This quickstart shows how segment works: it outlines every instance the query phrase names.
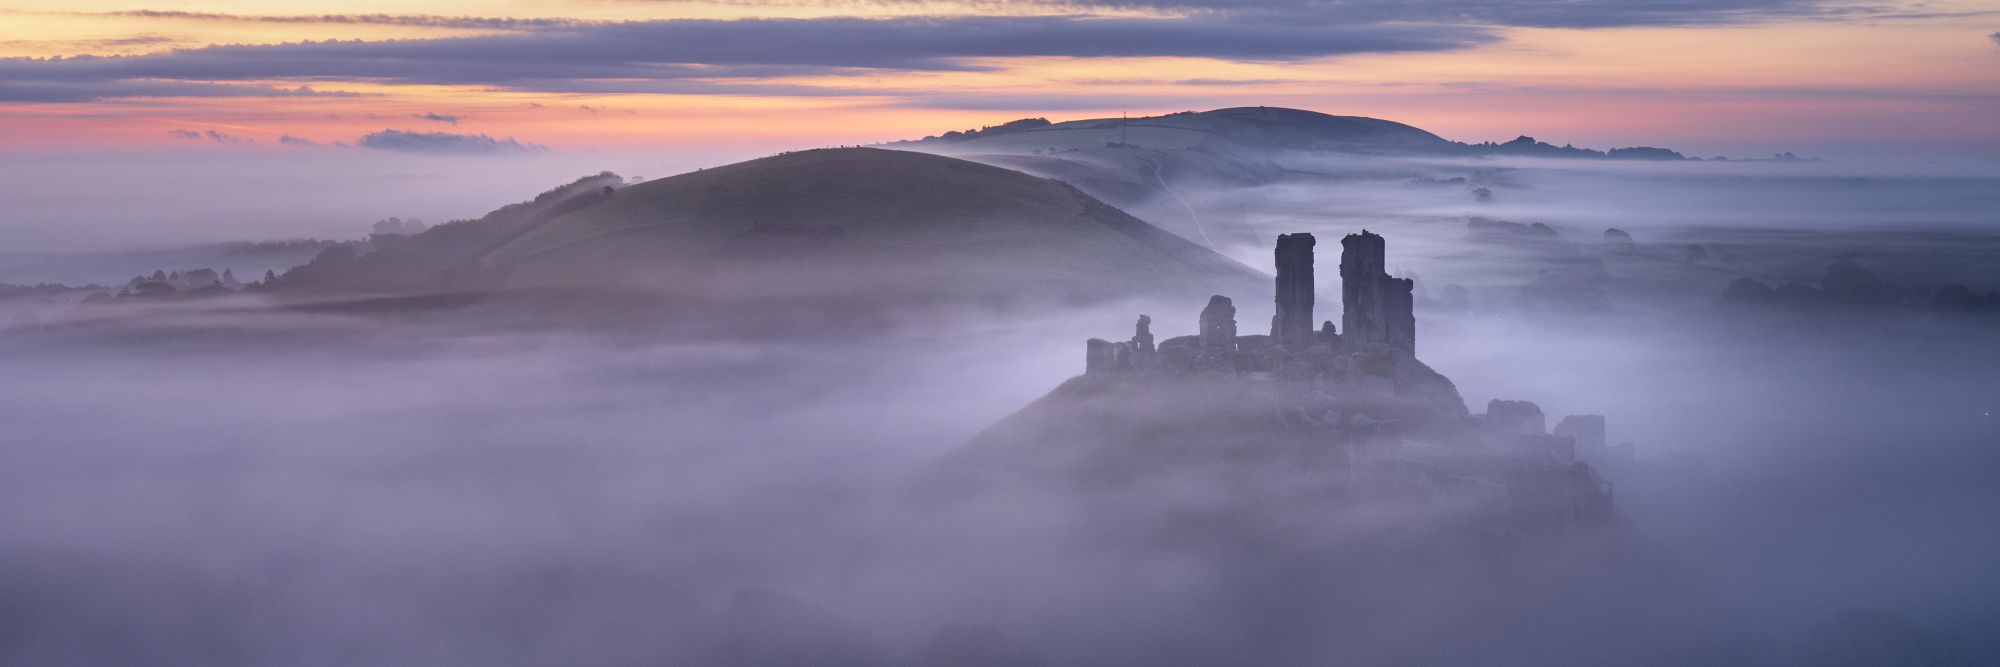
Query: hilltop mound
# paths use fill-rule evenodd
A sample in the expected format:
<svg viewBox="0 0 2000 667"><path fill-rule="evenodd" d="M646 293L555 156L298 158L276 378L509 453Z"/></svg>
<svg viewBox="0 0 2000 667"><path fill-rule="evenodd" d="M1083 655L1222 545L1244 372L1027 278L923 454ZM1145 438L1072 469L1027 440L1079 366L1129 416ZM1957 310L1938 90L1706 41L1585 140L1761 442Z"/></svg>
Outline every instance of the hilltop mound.
<svg viewBox="0 0 2000 667"><path fill-rule="evenodd" d="M1231 489L1218 496L1223 506L1298 498L1343 498L1351 507L1435 505L1446 517L1515 534L1543 527L1595 522L1610 515L1610 492L1584 459L1602 457L1602 416L1571 416L1550 433L1540 407L1526 401L1492 401L1484 414L1470 414L1452 381L1417 359L1410 282L1385 275L1383 238L1365 231L1344 238L1341 264L1343 332L1329 322L1312 329L1314 239L1308 234L1281 235L1277 251L1277 306L1271 335L1239 335L1232 299L1213 295L1197 321L1197 334L1156 341L1150 316L1139 317L1130 341L1087 340L1084 372L982 433L946 460L939 474L940 488L1059 488L1104 492L1197 479Z"/></svg>
<svg viewBox="0 0 2000 667"><path fill-rule="evenodd" d="M922 153L872 149L831 149L789 153L629 186L612 174L587 178L476 220L453 222L408 237L385 237L365 245L337 248L279 278L270 288L284 293L406 295L443 291L590 290L602 295L652 293L740 304L774 300L844 302L879 311L927 301L983 304L1095 300L1233 290L1262 281L1259 273L1176 235L1157 229L1064 183L987 165Z"/></svg>
<svg viewBox="0 0 2000 667"><path fill-rule="evenodd" d="M1254 148L1275 149L1415 149L1438 150L1452 143L1423 129L1391 121L1357 116L1337 116L1311 111L1278 107L1240 107L1162 118L1165 123L1201 128L1225 134L1238 143Z"/></svg>
<svg viewBox="0 0 2000 667"><path fill-rule="evenodd" d="M1301 109L1259 106L1183 112L1150 117L1090 119L1053 123L1041 118L1023 119L975 130L955 131L914 141L896 142L923 150L959 155L1066 155L1073 152L1121 149L1153 151L1200 151L1228 157L1233 152L1297 151L1388 155L1511 156L1654 160L1689 159L1670 149L1647 147L1618 148L1604 151L1568 146L1555 146L1523 136L1509 142L1472 144L1448 140L1423 129L1394 121L1358 116L1339 116Z"/></svg>
<svg viewBox="0 0 2000 667"><path fill-rule="evenodd" d="M1258 272L1141 221L1066 184L992 166L929 154L875 149L828 149L790 153L626 187L604 201L539 225L486 254L480 263L506 272L514 285L601 283L680 286L692 282L735 292L751 284L759 293L869 292L900 296L923 293L971 298L1001 293L1032 299L1089 299L1185 293L1261 283Z"/></svg>
<svg viewBox="0 0 2000 667"><path fill-rule="evenodd" d="M1669 149L1638 147L1602 151L1570 146L1557 146L1524 137L1505 143L1462 144L1407 124L1375 118L1337 115L1282 107L1239 107L1138 118L1102 118L1057 122L1032 118L901 142L894 146L953 156L1064 181L1167 230L1214 248L1244 247L1263 242L1252 210L1263 197L1256 189L1278 183L1300 183L1316 187L1346 179L1332 174L1379 170L1412 180L1430 173L1390 159L1370 164L1350 160L1409 157L1519 157L1632 160L1681 160L1685 157ZM1469 187L1464 197L1478 197Z"/></svg>
<svg viewBox="0 0 2000 667"><path fill-rule="evenodd" d="M1332 115L1311 111L1278 107L1239 107L1200 112L1185 112L1154 117L1090 119L1050 124L1015 122L982 130L952 133L915 142L950 152L1059 152L1116 146L1165 150L1184 149L1221 144L1261 150L1412 151L1438 152L1451 149L1456 145L1429 132L1408 125L1374 118Z"/></svg>
<svg viewBox="0 0 2000 667"><path fill-rule="evenodd" d="M1282 162L1287 156L1319 153L1440 155L1465 148L1429 132L1393 121L1276 107L1242 107L1137 118L1102 118L1053 123L1037 118L896 144L901 147L950 155L1064 181L1181 236L1214 246L1247 245L1262 241L1237 204L1211 195L1236 189L1270 185L1288 177Z"/></svg>

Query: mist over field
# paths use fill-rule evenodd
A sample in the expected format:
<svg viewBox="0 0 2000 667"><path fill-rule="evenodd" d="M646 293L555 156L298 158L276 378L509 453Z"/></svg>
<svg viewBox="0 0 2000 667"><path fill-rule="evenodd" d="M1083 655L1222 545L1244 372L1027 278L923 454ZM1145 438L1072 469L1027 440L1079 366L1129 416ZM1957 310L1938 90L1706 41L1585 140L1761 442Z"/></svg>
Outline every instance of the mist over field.
<svg viewBox="0 0 2000 667"><path fill-rule="evenodd" d="M1060 187L972 163L853 149L785 156L668 179L579 181L510 212L480 213L603 167L585 155L524 164L410 163L422 179L344 166L313 189L181 194L178 180L85 206L55 194L3 232L55 252L14 254L7 282L101 282L226 264L202 243L303 237L352 242L389 215L517 226L464 258L444 231L374 239L360 250L265 251L272 281L210 299L85 298L87 290L0 304L0 425L0 661L12 664L714 664L747 665L1655 664L1938 665L2000 662L2000 538L1988 526L2000 510L2000 353L1984 294L1998 289L2000 175L1985 167L1824 162L1640 162L1266 153L1280 177L1174 169L1115 153ZM1202 249L1268 274L1278 233L1316 234L1320 318L1340 323L1339 239L1365 228L1388 239L1388 273L1415 279L1417 358L1449 379L1475 416L1492 400L1533 400L1548 417L1600 414L1629 457L1592 462L1616 506L1606 522L1523 532L1494 528L1480 494L1346 495L1322 470L1161 455L1165 472L1094 485L1039 478L987 485L953 471L996 424L1045 424L1066 380L1085 371L1085 338L1122 339L1142 312L1162 339L1194 334L1208 291L1232 290L1241 335L1261 334L1274 313L1268 284ZM810 183L796 193L914 191L946 185L993 197L997 218L948 209L825 210L823 200L730 212L770 198L774 183ZM874 223L952 225L977 243L934 240L915 226L873 238ZM1166 410L1110 391L1104 405L1142 416ZM409 267L456 270L417 290ZM1176 293L1128 290L1138 270ZM946 175L872 180L853 172ZM868 160L869 170L810 170ZM238 265L246 283L266 266Z"/></svg>
<svg viewBox="0 0 2000 667"><path fill-rule="evenodd" d="M0 282L107 283L125 279L143 266L150 273L159 254L217 243L303 239L348 239L365 236L371 221L393 216L440 222L472 217L564 180L609 169L629 176L658 177L746 157L732 152L687 151L670 154L544 153L497 159L487 156L380 154L349 147L255 152L203 149L192 155L169 153L88 153L32 156L0 162L0 197L10 204L0 227L8 242L0 252Z"/></svg>
<svg viewBox="0 0 2000 667"><path fill-rule="evenodd" d="M0 666L1257 667L1967 667L2000 661L2000 80L2000 8L1991 0L509 0L0 1Z"/></svg>

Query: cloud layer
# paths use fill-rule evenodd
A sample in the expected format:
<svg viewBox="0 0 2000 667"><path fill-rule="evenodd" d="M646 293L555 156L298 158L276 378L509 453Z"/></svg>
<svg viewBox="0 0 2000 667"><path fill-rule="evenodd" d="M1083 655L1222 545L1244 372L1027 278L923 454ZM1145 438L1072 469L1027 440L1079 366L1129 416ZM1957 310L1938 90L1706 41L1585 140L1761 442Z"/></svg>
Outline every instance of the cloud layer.
<svg viewBox="0 0 2000 667"><path fill-rule="evenodd" d="M497 139L485 134L460 134L441 132L420 132L387 129L365 135L356 142L362 148L420 153L463 154L484 154L538 152L547 151L545 147L536 144L520 142L513 138Z"/></svg>
<svg viewBox="0 0 2000 667"><path fill-rule="evenodd" d="M537 90L564 90L603 81L642 82L760 78L865 70L960 71L991 69L987 59L1021 57L1189 57L1241 61L1289 61L1358 53L1452 50L1498 40L1490 28L1454 25L1309 23L1251 18L1096 18L1084 16L962 16L870 19L675 20L585 25L474 37L384 41L334 41L265 45L224 45L135 56L0 60L0 100L58 102L155 95L161 86L273 81L370 81L411 84L478 85ZM254 93L259 89L195 89L196 92Z"/></svg>
<svg viewBox="0 0 2000 667"><path fill-rule="evenodd" d="M1656 0L1640 2L1625 0L1566 0L1558 3L1539 0L1061 0L1043 5L1099 9L1144 10L1193 14L1208 14L1285 16L1295 20L1340 23L1430 22L1525 27L1586 28L1730 23L1794 17L1824 15L1836 11L1817 0Z"/></svg>
<svg viewBox="0 0 2000 667"><path fill-rule="evenodd" d="M168 10L130 10L101 13L96 15L138 18L202 21L299 24L385 25L412 27L494 30L522 30L581 25L590 22L572 19L414 15L364 14L280 15L254 15Z"/></svg>
<svg viewBox="0 0 2000 667"><path fill-rule="evenodd" d="M115 16L151 19L424 27L497 31L472 37L214 46L131 56L0 60L0 102L66 102L171 95L176 87L192 96L283 94L282 89L213 87L227 82L344 81L484 86L535 91L796 94L755 89L766 84L745 79L867 71L963 71L995 68L994 59L1026 57L1182 57L1255 62L1285 62L1361 53L1449 51L1495 42L1507 26L1580 28L1731 23L1830 14L1819 0L1579 0L1557 3L1516 0L1256 0L1062 0L1009 5L1048 13L1037 15L979 15L757 19L681 19L605 23L563 18L460 17L386 14L256 15L150 10L111 12ZM914 3L905 0L882 0L839 5L861 10ZM750 1L751 5L814 4Z"/></svg>
<svg viewBox="0 0 2000 667"><path fill-rule="evenodd" d="M284 97L359 97L357 93L341 91L322 91L303 86L288 88L264 84L229 83L141 78L125 79L97 79L83 78L68 81L48 78L15 78L0 73L0 102L39 103L84 102L103 99L184 97L189 98ZM0 60L0 72L8 71L16 65L26 62L53 62L57 61Z"/></svg>
<svg viewBox="0 0 2000 667"><path fill-rule="evenodd" d="M232 144L255 143L254 139L250 139L220 132L214 130L198 131L183 129L176 129L167 131L168 135L178 138L201 141L205 140L217 143Z"/></svg>

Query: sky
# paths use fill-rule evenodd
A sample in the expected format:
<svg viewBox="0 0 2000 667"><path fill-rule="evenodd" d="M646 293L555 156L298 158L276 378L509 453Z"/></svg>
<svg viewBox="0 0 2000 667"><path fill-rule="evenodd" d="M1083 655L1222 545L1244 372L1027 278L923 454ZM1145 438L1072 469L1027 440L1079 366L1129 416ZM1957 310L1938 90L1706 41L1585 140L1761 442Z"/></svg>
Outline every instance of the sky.
<svg viewBox="0 0 2000 667"><path fill-rule="evenodd" d="M1503 141L1525 133L1560 145L1673 147L1693 155L1759 156L1780 150L1837 157L1882 153L1991 156L2000 140L2000 1L1870 2L1807 0L1340 0L1077 0L1065 2L934 2L923 0L588 0L414 1L76 0L61 4L0 0L0 155L348 151L360 154L516 155L616 151L673 151L724 156L801 147L874 143L1039 116L1056 120L1254 105L1287 106L1397 120L1461 141Z"/></svg>

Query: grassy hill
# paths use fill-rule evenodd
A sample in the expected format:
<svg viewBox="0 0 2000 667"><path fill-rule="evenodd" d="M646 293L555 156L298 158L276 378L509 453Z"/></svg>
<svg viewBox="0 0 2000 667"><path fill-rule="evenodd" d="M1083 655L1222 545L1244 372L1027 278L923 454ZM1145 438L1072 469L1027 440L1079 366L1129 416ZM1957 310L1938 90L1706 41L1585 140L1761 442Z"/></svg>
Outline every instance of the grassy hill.
<svg viewBox="0 0 2000 667"><path fill-rule="evenodd" d="M1015 295L1028 299L1082 300L1147 295L1266 291L1260 273L1141 221L1066 184L997 167L923 153L859 148L802 151L689 173L619 189L611 198L536 226L482 256L481 265L507 274L514 285L610 284L667 286L711 293L782 296L827 292L976 298Z"/></svg>

